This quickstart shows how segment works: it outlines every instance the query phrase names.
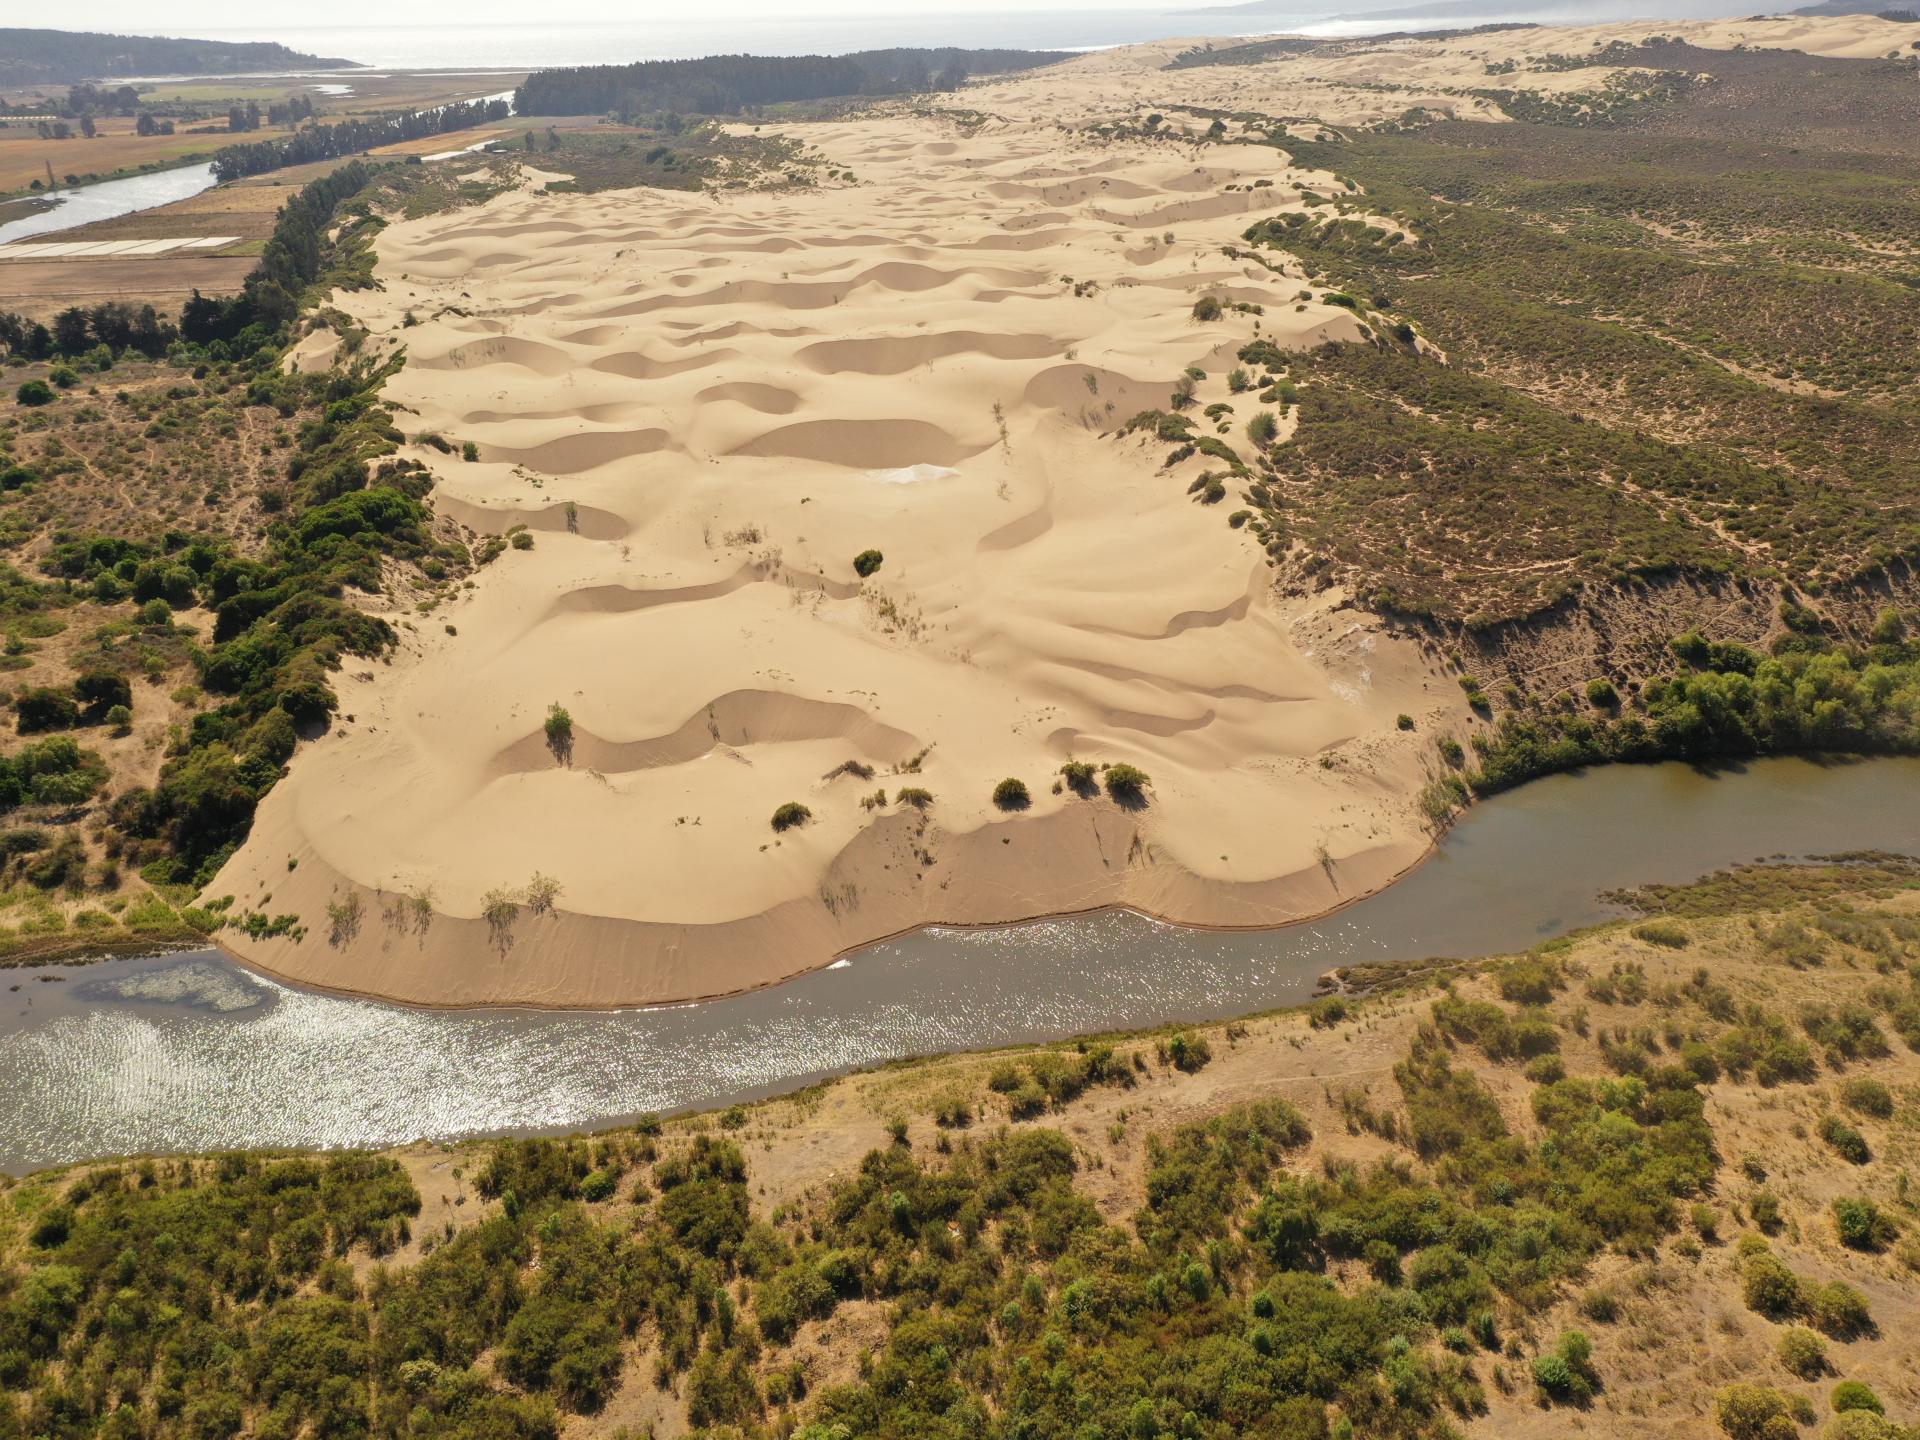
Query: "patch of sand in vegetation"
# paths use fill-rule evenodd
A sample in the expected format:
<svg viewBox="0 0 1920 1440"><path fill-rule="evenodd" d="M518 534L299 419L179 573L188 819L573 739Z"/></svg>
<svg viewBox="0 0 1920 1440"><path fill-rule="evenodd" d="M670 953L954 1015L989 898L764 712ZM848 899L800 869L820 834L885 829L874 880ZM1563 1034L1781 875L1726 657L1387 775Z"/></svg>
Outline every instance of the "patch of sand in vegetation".
<svg viewBox="0 0 1920 1440"><path fill-rule="evenodd" d="M350 890L432 896L430 924L352 926L333 943L232 940L245 958L302 980L431 1003L631 1004L734 992L819 966L844 949L924 923L986 923L1119 904L1190 922L1261 925L1317 913L1382 885L1419 860L1429 840L1412 799L1427 778L1430 735L1395 730L1396 713L1456 719L1465 707L1416 649L1329 595L1283 602L1256 547L1160 468L1161 448L1114 437L1137 411L1165 406L1187 366L1222 373L1256 334L1289 349L1359 334L1350 310L1294 301L1299 280L1221 254L1251 219L1301 202L1271 149L1096 141L1017 117L968 133L947 118L899 114L806 128L806 142L855 183L718 197L642 191L563 197L523 188L482 208L390 227L378 244L384 291L339 296L356 323L409 356L388 390L409 433L443 435L456 450L412 449L437 471L436 505L480 533L529 527L533 549L509 549L454 606L420 619L392 667L339 677L345 726L306 753L211 892L317 913ZM1054 787L1065 760L1136 765L1152 782L1132 807ZM556 904L485 909L538 874L560 882ZM1212 291L1266 307L1197 323L1193 303ZM1025 781L1030 805L1007 812L990 798L1003 777ZM555 703L572 718L568 746L549 746L543 723ZM777 832L770 817L791 800L811 819ZM884 560L864 578L852 562L870 548Z"/></svg>

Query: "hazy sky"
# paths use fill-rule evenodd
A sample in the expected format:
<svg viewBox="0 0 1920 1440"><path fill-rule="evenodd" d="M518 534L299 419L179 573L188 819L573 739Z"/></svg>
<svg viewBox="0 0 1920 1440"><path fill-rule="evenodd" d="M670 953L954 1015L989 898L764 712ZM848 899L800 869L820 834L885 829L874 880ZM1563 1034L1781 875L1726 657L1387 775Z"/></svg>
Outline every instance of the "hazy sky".
<svg viewBox="0 0 1920 1440"><path fill-rule="evenodd" d="M151 34L181 34L195 29L294 28L303 30L330 25L618 22L640 24L652 16L684 22L692 12L686 3L661 4L658 0L493 0L332 0L317 6L309 0L84 0L79 4L39 23L68 28ZM696 12L722 18L829 16L1088 9L1173 13L1222 0L1038 0L1024 5L1018 0L826 0L819 4L772 0L699 0ZM1380 0L1361 0L1352 8L1366 8Z"/></svg>

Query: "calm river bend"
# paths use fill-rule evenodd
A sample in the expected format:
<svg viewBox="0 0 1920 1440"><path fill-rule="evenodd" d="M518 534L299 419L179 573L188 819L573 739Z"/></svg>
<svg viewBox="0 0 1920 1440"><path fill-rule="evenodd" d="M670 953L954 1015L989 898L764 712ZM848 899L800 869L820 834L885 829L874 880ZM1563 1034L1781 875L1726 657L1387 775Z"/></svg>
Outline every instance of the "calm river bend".
<svg viewBox="0 0 1920 1440"><path fill-rule="evenodd" d="M1716 867L1774 855L1876 848L1920 854L1920 759L1879 759L1851 763L1782 759L1706 774L1680 765L1621 767L1542 780L1473 810L1427 863L1395 887L1317 923L1257 932L1199 932L1113 912L989 930L934 929L875 946L831 968L765 991L696 1005L613 1012L509 1010L427 1011L315 993L262 978L213 953L0 972L0 1169L10 1172L103 1155L223 1148L372 1146L425 1137L576 1129L637 1114L747 1100L890 1058L1241 1014L1305 1001L1326 969L1348 963L1510 951L1613 915L1598 893L1631 883L1690 879Z"/></svg>

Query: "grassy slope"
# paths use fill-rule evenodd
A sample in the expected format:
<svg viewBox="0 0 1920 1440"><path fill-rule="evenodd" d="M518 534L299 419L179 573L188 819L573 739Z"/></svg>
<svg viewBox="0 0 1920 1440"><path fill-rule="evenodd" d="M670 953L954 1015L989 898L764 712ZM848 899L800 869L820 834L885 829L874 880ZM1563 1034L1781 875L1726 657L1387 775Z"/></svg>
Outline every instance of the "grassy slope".
<svg viewBox="0 0 1920 1440"><path fill-rule="evenodd" d="M1447 370L1399 345L1320 356L1300 366L1300 428L1276 454L1278 528L1334 573L1398 608L1483 628L1539 616L1569 596L1594 604L1614 583L1641 575L1727 576L1824 592L1843 622L1874 605L1855 593L1920 551L1920 518L1903 478L1920 447L1915 335L1920 333L1920 261L1899 218L1920 166L1910 139L1888 121L1912 83L1905 66L1659 47L1632 59L1714 75L1713 82L1610 125L1554 110L1524 124L1439 123L1284 148L1361 184L1363 196L1336 195L1303 224L1257 226L1249 238L1293 252L1372 311L1382 337L1402 318L1447 355Z"/></svg>
<svg viewBox="0 0 1920 1440"><path fill-rule="evenodd" d="M1141 1435L1346 1433L1442 1434L1715 1433L1714 1396L1733 1382L1763 1384L1825 1416L1836 1379L1866 1381L1897 1420L1920 1417L1907 1342L1920 1318L1920 1219L1905 1183L1920 1146L1920 912L1912 863L1755 870L1639 897L1657 920L1611 926L1515 960L1355 978L1379 993L1183 1035L1121 1039L1103 1079L1073 1046L953 1057L864 1074L749 1108L576 1142L410 1148L384 1161L251 1159L76 1169L30 1179L0 1195L0 1353L20 1345L29 1305L67 1304L83 1318L61 1332L60 1362L12 1364L4 1382L44 1418L63 1374L81 1412L123 1390L151 1433L294 1431L471 1434L681 1434L693 1416L763 1432L933 1434L1076 1433L1075 1408ZM1836 1281L1858 1290L1872 1319L1849 1332L1826 1298L1802 1316L1757 1314L1743 1296L1762 1244L1816 1298ZM1534 1362L1572 1328L1591 1337L1591 1398L1554 1403L1534 1382ZM1869 1197L1899 1232L1874 1252L1840 1244L1831 1205ZM1826 1325L1827 1374L1795 1376L1776 1355L1790 1324ZM151 1314L156 1302L208 1317L196 1335L179 1316L114 1351L114 1315ZM1860 1132L1871 1158L1852 1164L1820 1137L1833 1116ZM1642 1184L1706 1157L1702 1185ZM1864 1080L1886 1086L1889 1114L1861 1113ZM1197 1039L1212 1053L1189 1074L1168 1063ZM167 1355L212 1344L206 1368L182 1370ZM1610 1084L1614 1116L1569 1102ZM1734 1074L1708 1063L1737 1059L1757 1035L1760 1055ZM1650 1081L1667 1123L1630 1102ZM1557 1054L1568 1081L1513 1054ZM1364 1250L1359 1227L1396 1238ZM1261 1293L1287 1297L1267 1320Z"/></svg>

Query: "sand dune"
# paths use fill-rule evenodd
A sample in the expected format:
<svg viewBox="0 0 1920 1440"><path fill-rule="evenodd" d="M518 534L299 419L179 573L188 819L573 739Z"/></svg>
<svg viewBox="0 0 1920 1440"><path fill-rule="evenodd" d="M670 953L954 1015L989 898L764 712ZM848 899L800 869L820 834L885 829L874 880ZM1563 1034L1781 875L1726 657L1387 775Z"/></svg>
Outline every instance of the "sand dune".
<svg viewBox="0 0 1920 1440"><path fill-rule="evenodd" d="M1340 58L1164 71L1181 40L1105 53L967 91L968 124L900 104L792 133L857 180L777 191L537 193L539 178L478 208L390 225L377 240L379 288L334 296L380 349L405 345L409 361L388 384L410 430L477 446L477 464L419 445L441 517L483 535L530 525L537 544L502 554L434 614L406 620L392 665L348 662L337 729L304 749L213 892L310 921L305 940L228 938L247 959L305 981L428 1003L632 1004L700 997L778 981L880 936L925 923L987 923L1117 904L1193 923L1270 924L1319 912L1387 883L1426 853L1415 797L1434 769L1434 736L1470 725L1460 691L1419 649L1334 593L1281 595L1261 550L1188 491L1206 456L1163 468L1167 448L1115 433L1196 365L1235 445L1256 402L1226 393L1225 371L1255 335L1287 348L1362 337L1351 311L1299 296L1305 271L1236 262L1223 253L1254 216L1306 205L1299 189L1334 186L1266 145L1197 144L1208 111L1284 113L1305 134L1422 104L1502 119L1480 86L1492 61L1680 30L1711 45L1796 43L1838 54L1883 54L1903 28L1855 19L1512 32L1364 47ZM1142 809L1055 787L1064 760L1136 764L1152 777ZM1002 812L991 793L1009 775L1027 782L1028 807ZM555 703L572 714L571 745L550 745L543 723ZM328 933L327 905L359 895L362 919ZM1195 321L1203 293L1261 308ZM551 909L523 903L536 874L561 886ZM808 823L776 832L771 817L787 801L808 807ZM1546 69L1541 87L1593 84L1594 72ZM863 579L853 560L870 549L884 560ZM1138 131L1157 108L1170 135Z"/></svg>

